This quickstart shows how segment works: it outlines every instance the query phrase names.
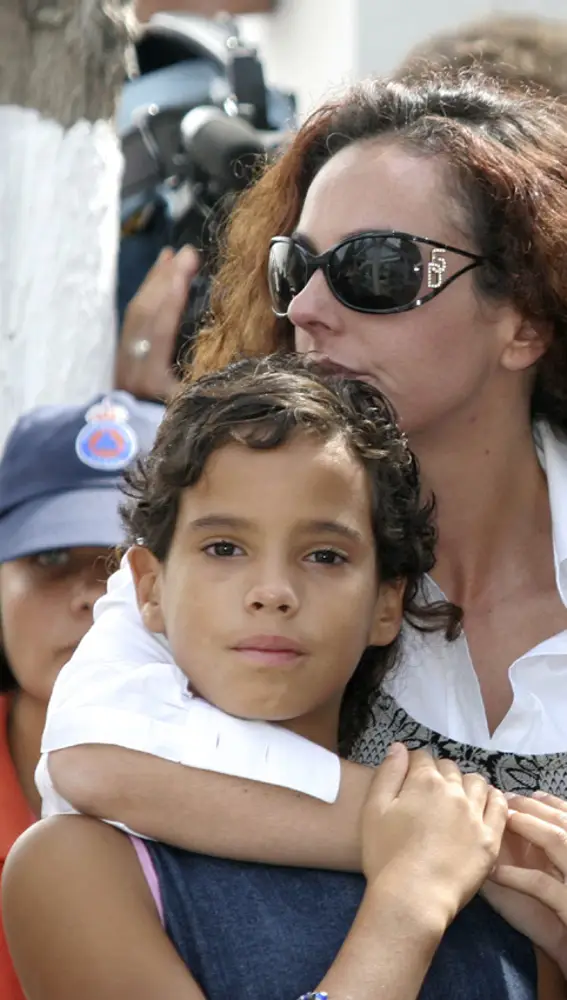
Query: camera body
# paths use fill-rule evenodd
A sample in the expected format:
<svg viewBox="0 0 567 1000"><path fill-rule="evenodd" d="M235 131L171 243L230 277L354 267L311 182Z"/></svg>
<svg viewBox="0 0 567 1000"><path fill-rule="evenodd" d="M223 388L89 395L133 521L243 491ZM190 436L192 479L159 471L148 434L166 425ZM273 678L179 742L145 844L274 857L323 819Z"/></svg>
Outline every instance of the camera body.
<svg viewBox="0 0 567 1000"><path fill-rule="evenodd" d="M176 351L186 355L208 301L210 263L214 258L219 228L239 191L246 187L259 163L276 154L295 123L294 96L266 87L262 66L255 50L242 43L233 21L227 17L213 20L182 14L160 14L153 17L138 42L136 51L139 73L125 84L116 120L125 162L121 199L122 225L118 281L118 309L121 322L128 304L164 245L179 247L188 242L200 249L203 261L201 273L193 284Z"/></svg>

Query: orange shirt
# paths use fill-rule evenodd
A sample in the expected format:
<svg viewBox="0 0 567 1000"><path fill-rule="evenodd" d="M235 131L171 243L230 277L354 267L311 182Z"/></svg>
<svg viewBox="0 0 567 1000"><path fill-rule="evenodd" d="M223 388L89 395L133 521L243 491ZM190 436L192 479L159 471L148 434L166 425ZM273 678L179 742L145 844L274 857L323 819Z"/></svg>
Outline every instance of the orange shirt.
<svg viewBox="0 0 567 1000"><path fill-rule="evenodd" d="M10 701L10 695L0 695L0 877L8 853L15 840L32 824L34 818L21 789L9 750L7 726ZM0 1000L26 1000L16 977L7 947L0 914Z"/></svg>

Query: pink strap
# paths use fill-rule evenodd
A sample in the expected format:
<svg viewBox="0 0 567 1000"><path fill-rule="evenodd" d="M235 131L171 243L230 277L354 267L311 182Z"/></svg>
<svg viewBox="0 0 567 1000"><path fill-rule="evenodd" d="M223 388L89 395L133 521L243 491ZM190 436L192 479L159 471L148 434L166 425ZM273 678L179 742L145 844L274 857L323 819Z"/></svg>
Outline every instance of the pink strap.
<svg viewBox="0 0 567 1000"><path fill-rule="evenodd" d="M130 835L128 835L136 853L159 915L161 923L165 926L165 923L162 898L157 873L146 843L143 839Z"/></svg>

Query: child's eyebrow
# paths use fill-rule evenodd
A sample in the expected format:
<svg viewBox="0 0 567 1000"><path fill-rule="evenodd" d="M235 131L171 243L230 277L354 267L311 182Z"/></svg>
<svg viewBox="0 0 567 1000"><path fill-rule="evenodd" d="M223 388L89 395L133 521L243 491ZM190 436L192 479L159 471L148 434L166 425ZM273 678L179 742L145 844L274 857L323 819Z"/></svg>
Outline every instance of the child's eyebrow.
<svg viewBox="0 0 567 1000"><path fill-rule="evenodd" d="M360 543L364 541L362 534L355 528L340 521L309 519L297 522L297 529L301 532L318 532L335 535L353 542ZM236 530L251 529L255 527L253 522L246 518L225 514L211 514L197 518L190 522L188 528L195 531L206 529L231 529Z"/></svg>
<svg viewBox="0 0 567 1000"><path fill-rule="evenodd" d="M312 531L335 535L349 540L353 542L362 543L364 540L362 534L355 528L340 521L330 520L306 520L299 522L298 527L304 531Z"/></svg>
<svg viewBox="0 0 567 1000"><path fill-rule="evenodd" d="M253 527L253 523L248 519L236 516L225 514L210 514L195 519L189 523L190 530L231 528L234 529L241 529Z"/></svg>

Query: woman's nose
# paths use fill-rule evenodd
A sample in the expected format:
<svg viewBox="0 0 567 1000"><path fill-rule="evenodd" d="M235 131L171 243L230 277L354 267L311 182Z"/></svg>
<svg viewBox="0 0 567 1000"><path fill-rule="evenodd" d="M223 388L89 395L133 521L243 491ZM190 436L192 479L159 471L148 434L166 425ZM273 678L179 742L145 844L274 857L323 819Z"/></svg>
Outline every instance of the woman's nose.
<svg viewBox="0 0 567 1000"><path fill-rule="evenodd" d="M334 298L323 273L319 270L310 279L302 290L292 299L288 311L288 318L295 328L298 334L303 331L315 342L321 339L339 331L339 319L336 308L339 304Z"/></svg>

